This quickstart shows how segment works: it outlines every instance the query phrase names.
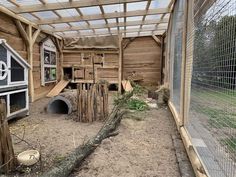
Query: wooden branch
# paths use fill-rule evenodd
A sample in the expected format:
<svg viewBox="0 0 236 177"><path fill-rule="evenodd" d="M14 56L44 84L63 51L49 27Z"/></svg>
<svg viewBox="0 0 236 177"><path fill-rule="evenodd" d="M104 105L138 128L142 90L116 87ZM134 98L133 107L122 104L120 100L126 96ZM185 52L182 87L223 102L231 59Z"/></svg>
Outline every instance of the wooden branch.
<svg viewBox="0 0 236 177"><path fill-rule="evenodd" d="M35 43L37 38L41 31L40 29L37 29L34 33L32 37L32 44L34 44Z"/></svg>
<svg viewBox="0 0 236 177"><path fill-rule="evenodd" d="M30 44L30 40L29 37L26 32L23 26L22 27L22 23L18 20L15 20L16 25L23 39L26 43L28 46Z"/></svg>
<svg viewBox="0 0 236 177"><path fill-rule="evenodd" d="M123 45L123 50L127 48L130 43L136 39L137 38L134 37L130 38L125 38L127 39L125 43Z"/></svg>

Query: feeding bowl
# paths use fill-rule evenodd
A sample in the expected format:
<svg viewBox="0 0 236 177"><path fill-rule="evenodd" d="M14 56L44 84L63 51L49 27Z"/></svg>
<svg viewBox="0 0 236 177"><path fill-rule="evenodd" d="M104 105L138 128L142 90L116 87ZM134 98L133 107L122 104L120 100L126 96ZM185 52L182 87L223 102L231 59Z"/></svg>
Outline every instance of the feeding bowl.
<svg viewBox="0 0 236 177"><path fill-rule="evenodd" d="M25 165L25 166L29 166L33 165L38 162L40 155L38 151L36 150L28 150L23 152L19 154L18 153L17 159L19 163Z"/></svg>

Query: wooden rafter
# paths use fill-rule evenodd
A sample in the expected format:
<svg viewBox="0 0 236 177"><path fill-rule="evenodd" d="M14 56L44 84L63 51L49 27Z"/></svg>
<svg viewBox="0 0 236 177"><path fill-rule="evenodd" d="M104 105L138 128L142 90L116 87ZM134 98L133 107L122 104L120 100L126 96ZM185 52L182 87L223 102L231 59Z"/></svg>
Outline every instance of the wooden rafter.
<svg viewBox="0 0 236 177"><path fill-rule="evenodd" d="M128 33L143 32L153 32L154 29L146 28L142 28L141 30L139 29L127 29L125 30L121 29L116 31L112 31L113 36L114 35L117 35L121 33ZM158 28L158 29L154 31L154 33L160 31L166 31L166 28ZM95 35L95 33L91 33L87 32L89 33L83 33L84 37L85 36ZM110 35L110 33L106 32L100 32L99 35Z"/></svg>
<svg viewBox="0 0 236 177"><path fill-rule="evenodd" d="M44 0L38 0L44 5L46 5L46 1Z"/></svg>
<svg viewBox="0 0 236 177"><path fill-rule="evenodd" d="M151 0L148 0L146 7L146 10L147 12L149 8L151 3ZM144 15L142 19L143 23L145 21L146 17L146 15ZM140 28L141 29L143 25L141 23Z"/></svg>
<svg viewBox="0 0 236 177"><path fill-rule="evenodd" d="M6 0L9 2L13 4L18 8L20 8L20 4L15 0Z"/></svg>
<svg viewBox="0 0 236 177"><path fill-rule="evenodd" d="M102 5L98 6L100 7L100 10L103 16L104 16L105 13ZM104 18L105 20L106 25L108 26L108 20ZM108 27L108 30L110 34L110 27Z"/></svg>
<svg viewBox="0 0 236 177"><path fill-rule="evenodd" d="M111 28L115 28L119 26L119 27L126 26L131 26L144 25L155 24L164 23L168 23L168 19L166 18L165 18L161 20L154 20L138 21L134 21L126 22L126 24L125 26L125 22L112 23L106 24L99 24L83 26L76 27L74 26L70 27L58 28L54 29L53 32L72 31L81 30L92 29L96 29Z"/></svg>
<svg viewBox="0 0 236 177"><path fill-rule="evenodd" d="M125 15L124 20L124 30L126 30L126 29L127 25L126 27L127 17ZM124 13L128 12L127 11L127 3L124 3ZM126 36L126 33L123 35Z"/></svg>
<svg viewBox="0 0 236 177"><path fill-rule="evenodd" d="M103 15L101 14L93 15L79 16L67 17L52 19L37 20L32 22L41 25L46 24L61 23L74 22L90 20L96 20L114 18L130 17L148 15L165 14L170 12L171 11L167 8L160 8L158 9L152 9L147 11L145 10L130 11L125 13L123 12L107 13Z"/></svg>
<svg viewBox="0 0 236 177"><path fill-rule="evenodd" d="M144 0L98 0L100 1L94 0L81 0L79 1L64 2L56 3L52 3L40 4L30 5L19 7L12 7L11 10L12 10L16 13L23 13L38 12L43 11L58 10L63 9L78 8L95 6L104 5L109 5L122 3L127 2L127 3L132 2L139 2ZM13 1L15 0L10 0Z"/></svg>

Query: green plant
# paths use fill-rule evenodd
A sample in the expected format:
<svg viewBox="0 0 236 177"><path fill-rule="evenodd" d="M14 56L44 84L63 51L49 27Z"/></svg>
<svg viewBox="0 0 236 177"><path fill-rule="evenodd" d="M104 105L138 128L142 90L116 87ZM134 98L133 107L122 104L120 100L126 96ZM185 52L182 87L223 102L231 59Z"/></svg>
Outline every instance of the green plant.
<svg viewBox="0 0 236 177"><path fill-rule="evenodd" d="M144 94L145 90L145 88L140 85L135 83L136 82L131 82L131 84L133 87L133 91L134 95L136 95L140 96Z"/></svg>
<svg viewBox="0 0 236 177"><path fill-rule="evenodd" d="M143 111L148 109L148 107L147 103L146 103L143 101L139 99L133 98L132 98L128 100L127 103L127 108L131 110Z"/></svg>

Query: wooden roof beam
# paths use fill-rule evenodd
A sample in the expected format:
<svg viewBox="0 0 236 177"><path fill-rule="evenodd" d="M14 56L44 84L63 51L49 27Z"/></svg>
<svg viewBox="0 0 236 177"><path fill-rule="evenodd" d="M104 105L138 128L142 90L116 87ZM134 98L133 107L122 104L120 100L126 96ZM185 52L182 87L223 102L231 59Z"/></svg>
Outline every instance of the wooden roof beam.
<svg viewBox="0 0 236 177"><path fill-rule="evenodd" d="M149 8L151 3L151 0L148 0L146 7L146 11L148 11ZM142 19L143 23L145 21L146 15L144 15ZM141 29L143 25L141 23L140 28Z"/></svg>
<svg viewBox="0 0 236 177"><path fill-rule="evenodd" d="M80 16L66 17L60 18L36 20L34 21L33 22L40 25L46 24L61 23L74 22L90 20L96 20L113 18L130 17L148 15L152 15L169 13L170 11L169 9L165 8L161 8L157 9L151 9L147 11L145 10L130 11L125 13L126 12L121 12L107 13L103 15L101 14L92 15Z"/></svg>
<svg viewBox="0 0 236 177"><path fill-rule="evenodd" d="M40 4L30 5L18 7L13 7L9 9L13 10L16 13L27 13L45 11L56 10L74 8L78 8L95 6L104 5L109 5L122 3L127 2L127 3L132 2L140 2L144 0L98 0L100 1L94 0L81 0L79 1L72 1L68 2L52 3ZM11 1L15 1L13 0L8 0Z"/></svg>
<svg viewBox="0 0 236 177"><path fill-rule="evenodd" d="M119 34L118 30L116 33L112 33L113 36L114 35L118 35L124 33L132 33L139 32L139 28L138 30L130 29L125 30L127 31L122 30L121 29ZM92 36L109 35L107 36L112 35L109 33L105 32L103 33L96 34L92 33L84 33L79 36ZM161 29L161 28L155 31L155 35L159 35L163 33L163 32L167 30L165 29ZM77 35L73 35L63 34L65 35L60 37L78 37ZM153 30L147 29L142 29L141 32L149 32ZM151 32L148 36L152 36Z"/></svg>
<svg viewBox="0 0 236 177"><path fill-rule="evenodd" d="M116 22L103 25L105 24L100 24L84 26L78 26L80 27L75 26L62 28L55 28L55 30L51 32L57 32L68 31L85 30L90 28L91 29L95 29L112 28L121 27L125 25L125 23L123 22ZM131 26L144 25L155 24L164 23L168 23L169 19L167 18L165 18L161 20L155 20L135 21L126 22L126 26Z"/></svg>
<svg viewBox="0 0 236 177"><path fill-rule="evenodd" d="M20 8L20 4L15 0L6 0L16 6L18 8Z"/></svg>
<svg viewBox="0 0 236 177"><path fill-rule="evenodd" d="M103 16L105 15L105 12L102 5L98 6L100 7L100 10ZM106 25L108 26L108 22L107 19L104 18ZM108 29L109 33L110 31L110 27L108 27Z"/></svg>

